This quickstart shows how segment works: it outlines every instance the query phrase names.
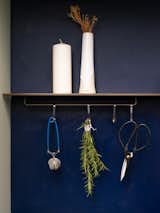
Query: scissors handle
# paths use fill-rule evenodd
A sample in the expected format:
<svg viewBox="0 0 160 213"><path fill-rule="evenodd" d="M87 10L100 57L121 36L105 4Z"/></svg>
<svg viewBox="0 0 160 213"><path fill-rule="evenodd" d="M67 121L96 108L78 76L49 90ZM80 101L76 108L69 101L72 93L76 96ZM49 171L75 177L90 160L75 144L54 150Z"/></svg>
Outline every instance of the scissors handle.
<svg viewBox="0 0 160 213"><path fill-rule="evenodd" d="M141 124L138 124L136 133L136 137L135 144L133 150L135 152L141 151L142 150L148 147L151 143L151 131L148 125L143 123L139 123ZM146 140L145 138L146 142L144 144L144 145L138 147L138 131L140 131L140 129L144 129L146 132Z"/></svg>
<svg viewBox="0 0 160 213"><path fill-rule="evenodd" d="M126 122L120 127L118 134L118 138L121 145L125 152L128 152L128 146L135 134L137 130L137 123L135 121L131 120L130 120ZM127 139L127 143L124 143L122 137L122 132L126 127L126 129L131 125L133 125L133 129L130 135L128 141Z"/></svg>
<svg viewBox="0 0 160 213"><path fill-rule="evenodd" d="M132 120L125 122L120 128L118 134L119 141L121 145L124 150L125 153L129 152L128 151L129 145L132 141L133 145L133 147L132 149L133 153L140 151L144 149L150 145L151 143L151 131L148 125L143 123L138 124L134 121L133 120L131 121ZM126 129L132 125L133 126L132 129L131 133L128 138L127 143L124 143L122 137L122 133L124 129ZM146 140L145 141L144 145L138 146L138 142L139 132L141 130L144 129L145 131L145 139L142 140Z"/></svg>

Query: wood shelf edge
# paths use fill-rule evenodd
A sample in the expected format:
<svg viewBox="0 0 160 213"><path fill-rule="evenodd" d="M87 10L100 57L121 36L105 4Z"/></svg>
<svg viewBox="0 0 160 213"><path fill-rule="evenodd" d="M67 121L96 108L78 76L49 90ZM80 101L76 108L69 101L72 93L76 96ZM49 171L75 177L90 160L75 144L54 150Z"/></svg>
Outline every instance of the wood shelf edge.
<svg viewBox="0 0 160 213"><path fill-rule="evenodd" d="M42 97L55 97L60 96L65 97L63 96L68 97L75 97L73 96L79 97L88 96L97 97L101 96L108 97L160 97L160 93L103 93L87 94L81 94L77 93L67 94L61 94L45 93L3 93L3 96L8 97L35 97L33 96Z"/></svg>

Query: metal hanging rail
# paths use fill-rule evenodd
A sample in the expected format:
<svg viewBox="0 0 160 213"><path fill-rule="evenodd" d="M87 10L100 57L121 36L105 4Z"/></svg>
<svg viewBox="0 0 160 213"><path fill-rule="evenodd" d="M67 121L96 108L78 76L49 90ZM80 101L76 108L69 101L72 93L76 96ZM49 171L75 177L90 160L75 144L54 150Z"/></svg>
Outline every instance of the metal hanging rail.
<svg viewBox="0 0 160 213"><path fill-rule="evenodd" d="M132 105L133 106L137 105L137 97L134 97L134 101L129 103L117 103L119 102L115 103L116 102L112 103L108 103L104 102L105 103L98 103L94 102L90 103L89 100L87 104L87 101L83 102L84 101L80 102L82 101L77 101L77 103L73 101L74 102L68 101L70 102L65 101L61 103L55 103L57 102L53 100L53 102L51 103L43 103L45 102L38 103L40 102L36 103L31 101L32 102L27 101L28 98L26 97L24 97L24 105L27 107L34 107L32 106L39 107L37 106L41 107L57 105L55 106L88 106L86 105L95 106L111 106L115 107L113 106L120 107L127 107Z"/></svg>

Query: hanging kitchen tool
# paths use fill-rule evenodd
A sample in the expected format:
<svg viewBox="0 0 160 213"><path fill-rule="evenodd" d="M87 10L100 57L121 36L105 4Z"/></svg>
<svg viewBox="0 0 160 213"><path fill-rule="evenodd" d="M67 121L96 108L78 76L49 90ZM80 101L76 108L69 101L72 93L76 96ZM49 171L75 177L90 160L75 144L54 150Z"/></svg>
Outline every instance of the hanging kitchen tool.
<svg viewBox="0 0 160 213"><path fill-rule="evenodd" d="M53 115L48 118L47 135L47 153L53 157L49 159L48 163L50 170L57 170L59 169L61 165L61 161L55 156L60 153L60 140L58 124L57 123L55 114L56 106L57 105L53 105ZM51 151L50 148L50 142L51 128L52 124L54 126L56 142L57 146L56 149L58 150L54 151Z"/></svg>
<svg viewBox="0 0 160 213"><path fill-rule="evenodd" d="M148 125L144 123L137 123L137 122L133 120L133 105L130 105L130 120L126 122L120 127L118 135L119 141L124 152L124 160L122 166L121 172L120 181L122 181L126 175L126 174L130 161L135 155L138 151L141 151L148 147L151 143L151 131ZM124 143L125 140L123 136L125 132L126 133L129 133L127 132L131 133L126 141L126 143ZM140 134L142 139L144 140L140 141Z"/></svg>

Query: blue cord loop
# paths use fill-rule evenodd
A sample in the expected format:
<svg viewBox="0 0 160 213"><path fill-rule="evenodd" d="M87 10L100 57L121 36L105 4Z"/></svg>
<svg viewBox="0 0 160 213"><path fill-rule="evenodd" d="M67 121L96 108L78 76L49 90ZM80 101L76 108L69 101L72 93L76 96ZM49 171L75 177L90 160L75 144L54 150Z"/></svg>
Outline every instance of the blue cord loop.
<svg viewBox="0 0 160 213"><path fill-rule="evenodd" d="M53 157L57 156L55 155L59 153L60 153L60 141L59 130L57 122L55 117L54 116L50 116L48 119L47 134L47 153L51 155ZM57 151L54 152L50 151L50 131L52 123L54 125L56 136L57 147Z"/></svg>

